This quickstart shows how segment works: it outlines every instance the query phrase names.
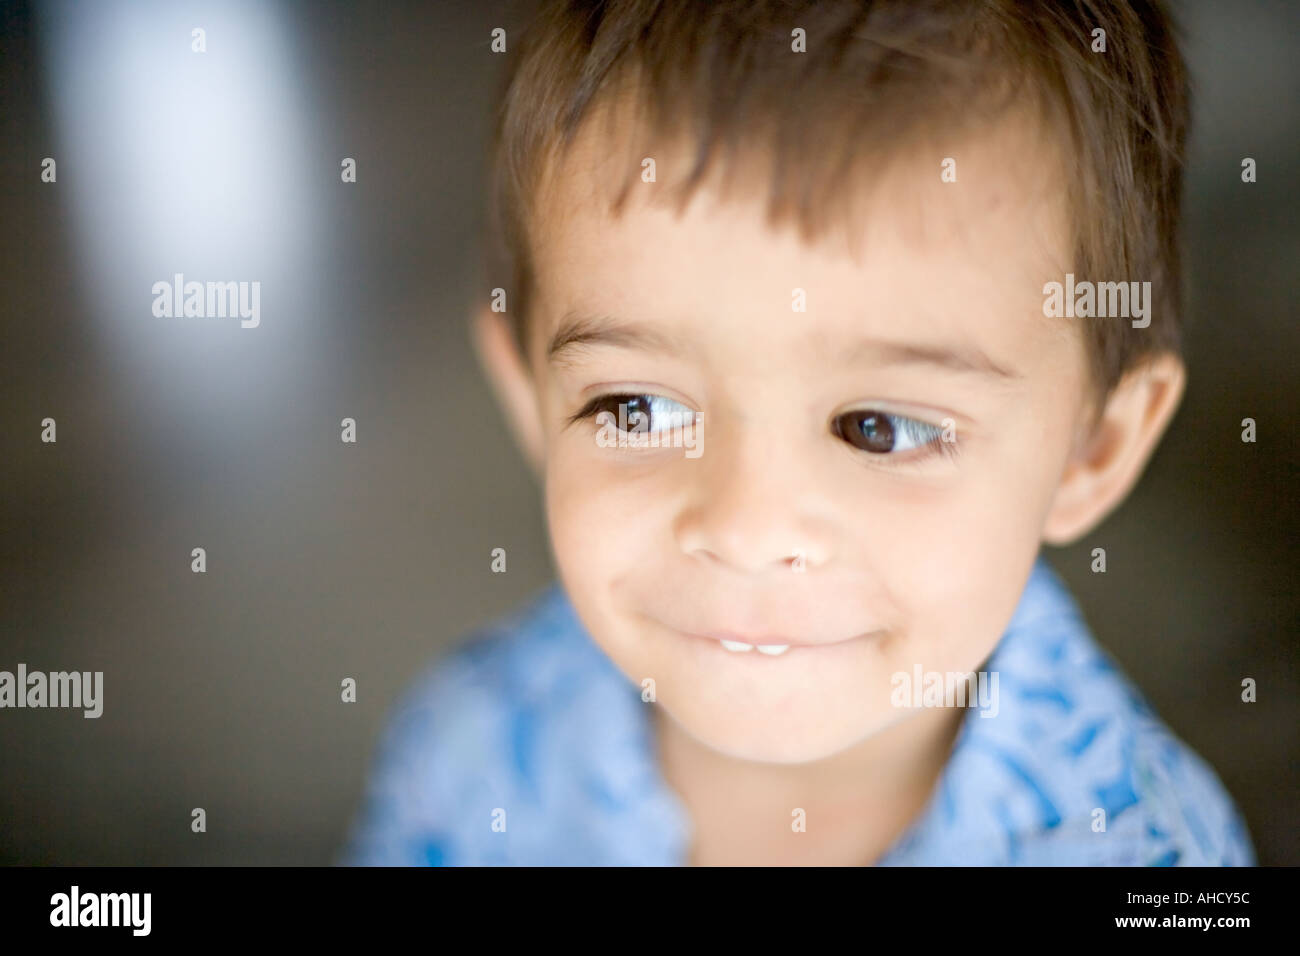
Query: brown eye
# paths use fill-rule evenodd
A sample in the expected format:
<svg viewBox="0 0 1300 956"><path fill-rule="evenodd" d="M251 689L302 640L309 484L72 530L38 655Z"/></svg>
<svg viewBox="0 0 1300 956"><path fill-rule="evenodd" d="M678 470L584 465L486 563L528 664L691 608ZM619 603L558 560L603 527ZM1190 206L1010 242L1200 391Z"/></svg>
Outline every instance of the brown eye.
<svg viewBox="0 0 1300 956"><path fill-rule="evenodd" d="M612 394L598 397L588 404L575 418L588 417L603 412L609 415L613 424L617 424L621 430L625 424L627 433L649 432L652 424L652 397L647 395Z"/></svg>
<svg viewBox="0 0 1300 956"><path fill-rule="evenodd" d="M686 406L664 396L648 393L639 394L623 393L614 393L595 397L568 419L570 423L605 415L609 424L628 434L641 433L646 434L671 432L674 428L687 427L696 420L696 413Z"/></svg>
<svg viewBox="0 0 1300 956"><path fill-rule="evenodd" d="M834 422L834 429L837 435L856 447L865 451L881 454L886 454L895 449L895 429L890 416L874 410L852 411L837 417Z"/></svg>
<svg viewBox="0 0 1300 956"><path fill-rule="evenodd" d="M620 396L626 403L626 414L630 433L651 431L652 415L650 396L642 395ZM617 407L613 410L617 415Z"/></svg>

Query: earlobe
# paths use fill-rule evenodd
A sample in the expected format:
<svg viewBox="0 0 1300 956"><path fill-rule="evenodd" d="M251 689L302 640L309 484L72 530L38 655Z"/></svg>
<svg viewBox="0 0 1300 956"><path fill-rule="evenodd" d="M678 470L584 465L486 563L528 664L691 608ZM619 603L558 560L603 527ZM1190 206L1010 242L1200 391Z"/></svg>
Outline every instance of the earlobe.
<svg viewBox="0 0 1300 956"><path fill-rule="evenodd" d="M1187 373L1178 356L1162 352L1126 374L1107 398L1094 426L1078 445L1058 487L1044 525L1043 541L1055 545L1069 544L1093 528L1123 501L1137 482L1180 403Z"/></svg>
<svg viewBox="0 0 1300 956"><path fill-rule="evenodd" d="M471 319L471 336L481 365L490 383L522 454L536 473L540 474L543 466L544 432L537 392L525 358L518 346L510 320L504 313L494 312L485 304Z"/></svg>

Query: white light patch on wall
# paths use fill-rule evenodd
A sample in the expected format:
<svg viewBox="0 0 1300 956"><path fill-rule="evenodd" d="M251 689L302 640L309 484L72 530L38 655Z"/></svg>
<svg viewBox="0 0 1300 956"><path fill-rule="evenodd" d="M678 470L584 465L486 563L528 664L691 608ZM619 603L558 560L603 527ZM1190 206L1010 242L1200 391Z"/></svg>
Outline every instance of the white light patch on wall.
<svg viewBox="0 0 1300 956"><path fill-rule="evenodd" d="M58 184L71 210L88 329L140 383L171 403L190 403L216 416L230 410L232 385L272 393L290 388L281 360L304 357L304 290L310 290L320 257L318 217L304 181L311 182L312 168L326 161L307 133L311 99L277 6L261 2L206 4L131 2L38 4L45 54L44 72L59 140L45 148L58 162ZM154 314L155 282L172 283L178 273L188 281L259 284L257 327L237 316L159 317Z"/></svg>

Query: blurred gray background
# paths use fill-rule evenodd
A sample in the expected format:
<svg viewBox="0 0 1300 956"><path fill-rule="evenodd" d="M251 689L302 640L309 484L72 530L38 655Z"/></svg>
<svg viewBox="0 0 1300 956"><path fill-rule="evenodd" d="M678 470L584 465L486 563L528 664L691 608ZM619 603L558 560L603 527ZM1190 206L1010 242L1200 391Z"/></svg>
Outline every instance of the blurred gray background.
<svg viewBox="0 0 1300 956"><path fill-rule="evenodd" d="M105 671L105 715L94 721L68 710L0 710L0 864L321 864L333 862L352 824L385 713L411 678L472 629L504 613L552 578L539 497L475 367L466 332L471 306L484 295L477 264L489 112L504 60L488 50L494 26L518 38L533 4L519 3L0 3L0 306L0 669ZM1290 2L1176 3L1196 87L1194 140L1187 180L1190 390L1168 437L1129 503L1081 544L1050 553L1095 630L1174 730L1212 763L1245 813L1261 862L1298 864L1296 511L1298 347L1300 13ZM155 320L150 286L179 272L197 280L260 279L262 326L242 330L237 319ZM1089 573L1091 548L1107 548L1108 574ZM1241 678L1258 680L1258 703L1239 702ZM490 551L507 548L508 573L489 573ZM358 443L339 442L341 418L357 419ZM40 421L57 419L58 444L40 443ZM340 703L341 678L357 679L358 702ZM342 158L357 159L358 183L340 183ZM1258 421L1258 443L1240 442L1241 418ZM1240 160L1257 159L1258 183L1241 183ZM207 549L207 574L190 572L193 547ZM207 833L190 832L191 808L207 810ZM57 183L40 182L43 158L57 159ZM205 28L207 53L191 52L192 28Z"/></svg>

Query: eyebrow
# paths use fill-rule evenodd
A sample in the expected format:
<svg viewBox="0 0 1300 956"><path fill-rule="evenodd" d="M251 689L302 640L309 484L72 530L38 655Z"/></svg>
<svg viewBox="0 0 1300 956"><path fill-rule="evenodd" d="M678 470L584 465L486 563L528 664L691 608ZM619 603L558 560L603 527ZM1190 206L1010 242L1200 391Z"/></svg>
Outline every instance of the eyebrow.
<svg viewBox="0 0 1300 956"><path fill-rule="evenodd" d="M553 362L562 362L568 352L587 346L603 346L645 350L668 355L682 354L685 350L683 344L674 337L644 325L622 321L606 315L589 315L571 311L562 319L547 348L547 360Z"/></svg>
<svg viewBox="0 0 1300 956"><path fill-rule="evenodd" d="M687 350L682 342L674 336L642 324L620 320L607 315L589 315L570 310L561 321L547 348L547 361L562 363L573 350L589 346L600 346L644 350L671 356L684 354ZM877 339L865 339L840 352L838 359L840 364L849 364L869 358L884 364L920 364L962 373L975 374L1009 382L1023 377L1020 373L995 361L978 348L971 346L932 346Z"/></svg>
<svg viewBox="0 0 1300 956"><path fill-rule="evenodd" d="M844 363L851 363L867 356L876 357L882 364L922 364L962 373L975 374L1007 382L1015 381L1023 377L1019 372L995 361L975 346L932 346L872 339L858 343L846 351L843 358Z"/></svg>

